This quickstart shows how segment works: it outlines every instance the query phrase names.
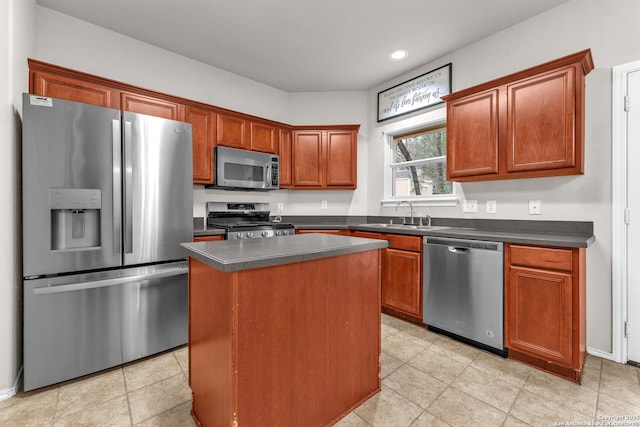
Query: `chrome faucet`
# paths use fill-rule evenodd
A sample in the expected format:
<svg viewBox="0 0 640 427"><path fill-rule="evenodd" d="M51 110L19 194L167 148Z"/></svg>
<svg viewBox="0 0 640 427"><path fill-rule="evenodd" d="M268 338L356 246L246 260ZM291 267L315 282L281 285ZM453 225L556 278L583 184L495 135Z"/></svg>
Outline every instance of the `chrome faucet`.
<svg viewBox="0 0 640 427"><path fill-rule="evenodd" d="M413 224L414 220L413 206L411 202L405 200L401 200L396 206L395 210L397 213L398 208L401 204L405 203L409 205L411 210L410 211L411 224ZM406 221L404 219L403 221L406 225Z"/></svg>

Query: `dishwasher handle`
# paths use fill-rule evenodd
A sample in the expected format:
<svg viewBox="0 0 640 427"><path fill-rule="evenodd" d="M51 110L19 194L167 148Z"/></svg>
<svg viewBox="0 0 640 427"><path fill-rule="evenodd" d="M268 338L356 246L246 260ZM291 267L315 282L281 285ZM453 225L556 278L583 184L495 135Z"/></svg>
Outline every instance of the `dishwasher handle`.
<svg viewBox="0 0 640 427"><path fill-rule="evenodd" d="M453 253L460 254L466 254L471 250L468 248L452 246L448 246L448 251Z"/></svg>

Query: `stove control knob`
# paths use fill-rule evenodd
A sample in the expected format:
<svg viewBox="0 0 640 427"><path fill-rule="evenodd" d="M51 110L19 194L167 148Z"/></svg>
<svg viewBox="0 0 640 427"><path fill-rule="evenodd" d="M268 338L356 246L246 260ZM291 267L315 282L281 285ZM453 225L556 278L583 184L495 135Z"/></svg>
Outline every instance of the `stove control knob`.
<svg viewBox="0 0 640 427"><path fill-rule="evenodd" d="M240 232L238 232L236 236L237 236L238 239L243 239L244 237L244 233Z"/></svg>
<svg viewBox="0 0 640 427"><path fill-rule="evenodd" d="M269 233L268 231L262 231L261 235L263 236L261 237L268 237Z"/></svg>
<svg viewBox="0 0 640 427"><path fill-rule="evenodd" d="M278 236L282 235L283 232L280 230L276 230L275 233L276 236Z"/></svg>
<svg viewBox="0 0 640 427"><path fill-rule="evenodd" d="M247 238L253 238L254 233L252 232L247 232Z"/></svg>

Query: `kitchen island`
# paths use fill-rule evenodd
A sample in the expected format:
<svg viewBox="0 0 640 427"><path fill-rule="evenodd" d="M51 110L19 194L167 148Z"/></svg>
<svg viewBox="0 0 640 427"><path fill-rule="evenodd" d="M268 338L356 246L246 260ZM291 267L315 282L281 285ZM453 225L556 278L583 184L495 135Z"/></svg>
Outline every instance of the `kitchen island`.
<svg viewBox="0 0 640 427"><path fill-rule="evenodd" d="M388 246L385 241L342 236L311 234L248 240L183 243L189 257L189 378L193 395L192 413L198 424L205 427L222 426L329 426L380 390L380 250Z"/></svg>

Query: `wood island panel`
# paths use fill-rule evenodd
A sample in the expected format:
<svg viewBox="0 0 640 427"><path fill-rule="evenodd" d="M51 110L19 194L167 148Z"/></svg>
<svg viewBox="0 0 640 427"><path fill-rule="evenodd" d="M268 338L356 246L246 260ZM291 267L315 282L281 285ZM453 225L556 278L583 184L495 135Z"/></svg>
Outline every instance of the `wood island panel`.
<svg viewBox="0 0 640 427"><path fill-rule="evenodd" d="M190 385L193 393L192 412L197 422L204 426L324 426L332 424L380 390L380 281L381 261L379 249L328 258L225 273L193 258L189 258Z"/></svg>

